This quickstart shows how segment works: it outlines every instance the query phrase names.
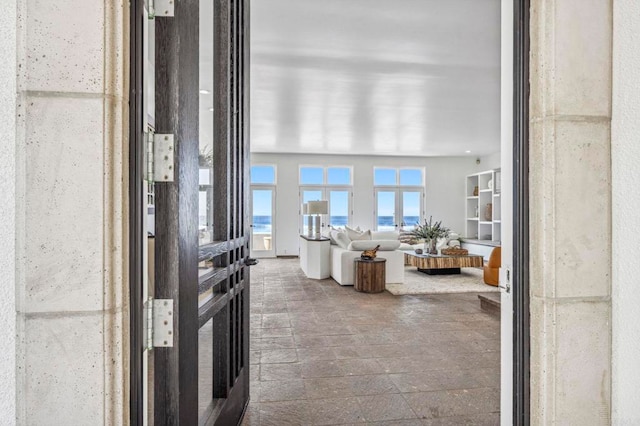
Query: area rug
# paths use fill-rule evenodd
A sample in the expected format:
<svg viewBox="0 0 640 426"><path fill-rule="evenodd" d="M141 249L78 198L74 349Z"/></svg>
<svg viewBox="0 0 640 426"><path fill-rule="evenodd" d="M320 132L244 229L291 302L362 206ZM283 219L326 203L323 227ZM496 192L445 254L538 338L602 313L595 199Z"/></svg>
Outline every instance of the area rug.
<svg viewBox="0 0 640 426"><path fill-rule="evenodd" d="M414 267L405 267L405 278L403 284L386 284L386 290L395 295L428 294L482 292L499 292L497 287L488 285L483 282L483 270L478 268L461 268L461 274L443 275L428 275L419 271Z"/></svg>

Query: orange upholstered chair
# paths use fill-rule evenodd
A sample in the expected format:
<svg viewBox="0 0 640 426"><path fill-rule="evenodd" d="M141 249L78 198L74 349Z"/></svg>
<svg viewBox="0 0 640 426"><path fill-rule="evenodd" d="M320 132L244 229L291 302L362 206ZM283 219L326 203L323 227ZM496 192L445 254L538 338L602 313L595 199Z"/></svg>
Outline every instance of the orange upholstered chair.
<svg viewBox="0 0 640 426"><path fill-rule="evenodd" d="M492 250L488 263L484 267L484 282L489 285L498 286L499 276L499 269L501 266L501 247L497 247Z"/></svg>

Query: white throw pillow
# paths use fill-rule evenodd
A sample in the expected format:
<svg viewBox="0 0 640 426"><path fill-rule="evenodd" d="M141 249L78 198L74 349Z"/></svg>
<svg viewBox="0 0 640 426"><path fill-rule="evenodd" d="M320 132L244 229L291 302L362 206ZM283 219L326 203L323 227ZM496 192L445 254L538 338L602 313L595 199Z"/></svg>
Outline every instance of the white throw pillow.
<svg viewBox="0 0 640 426"><path fill-rule="evenodd" d="M345 226L345 231L350 238L352 237L350 236L356 236L356 237L362 233L363 232L358 229L349 227L350 226Z"/></svg>
<svg viewBox="0 0 640 426"><path fill-rule="evenodd" d="M350 245L351 241L346 233L332 231L334 232L333 237L335 241L338 246L344 249L348 249L349 245Z"/></svg>
<svg viewBox="0 0 640 426"><path fill-rule="evenodd" d="M460 247L460 245L461 245L459 240L450 240L448 244L449 247Z"/></svg>
<svg viewBox="0 0 640 426"><path fill-rule="evenodd" d="M369 230L363 232L356 229L348 228L350 227L345 227L347 235L351 241L360 240L371 240L371 231Z"/></svg>
<svg viewBox="0 0 640 426"><path fill-rule="evenodd" d="M356 241L352 241L348 246L348 250L355 251L371 250L380 245L379 251L393 251L399 248L401 244L398 240L360 240Z"/></svg>

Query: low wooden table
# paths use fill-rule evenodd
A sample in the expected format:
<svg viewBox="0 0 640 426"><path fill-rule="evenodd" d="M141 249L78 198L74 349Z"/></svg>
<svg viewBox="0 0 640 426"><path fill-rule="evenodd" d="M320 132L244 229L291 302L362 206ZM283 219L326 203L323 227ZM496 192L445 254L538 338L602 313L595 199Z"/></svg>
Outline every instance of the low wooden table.
<svg viewBox="0 0 640 426"><path fill-rule="evenodd" d="M432 275L449 274L459 274L462 267L482 267L484 264L483 256L470 254L468 255L440 255L418 254L414 252L405 251L405 265L416 266L419 271Z"/></svg>
<svg viewBox="0 0 640 426"><path fill-rule="evenodd" d="M355 266L354 283L354 290L367 293L376 293L383 292L385 288L386 259L380 258L376 258L372 260L364 260L360 258L356 258L354 261Z"/></svg>

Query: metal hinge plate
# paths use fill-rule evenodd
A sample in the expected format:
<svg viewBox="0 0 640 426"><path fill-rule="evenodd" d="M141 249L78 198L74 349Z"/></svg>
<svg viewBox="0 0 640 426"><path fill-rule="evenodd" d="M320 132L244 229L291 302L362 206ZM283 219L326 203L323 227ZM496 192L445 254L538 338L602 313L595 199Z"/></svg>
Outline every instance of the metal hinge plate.
<svg viewBox="0 0 640 426"><path fill-rule="evenodd" d="M173 299L153 299L149 298L144 304L145 316L145 325L146 347L150 350L156 347L173 347Z"/></svg>
<svg viewBox="0 0 640 426"><path fill-rule="evenodd" d="M149 7L149 18L152 19L156 17L173 17L175 10L175 0L151 0Z"/></svg>
<svg viewBox="0 0 640 426"><path fill-rule="evenodd" d="M150 132L148 133L147 150L146 154L147 158L146 164L147 170L147 179L151 182L174 182L174 169L175 147L174 136L171 134L157 134Z"/></svg>

